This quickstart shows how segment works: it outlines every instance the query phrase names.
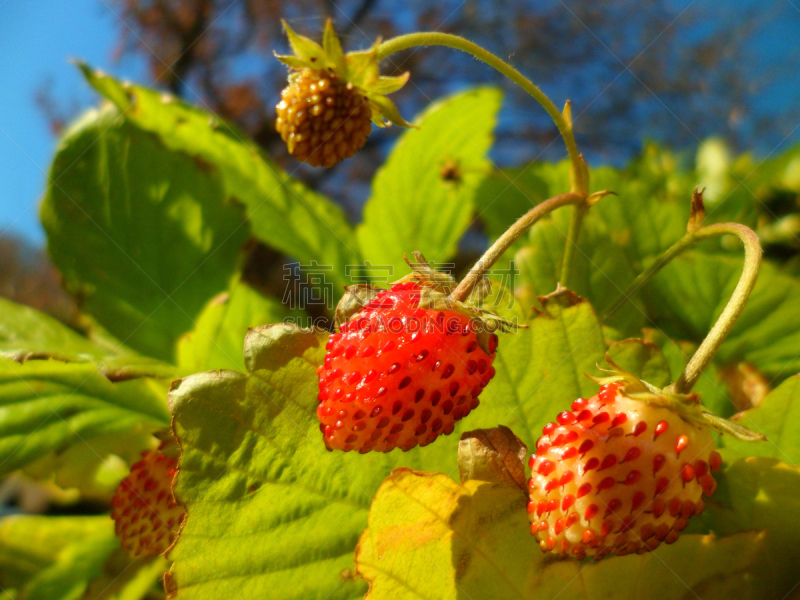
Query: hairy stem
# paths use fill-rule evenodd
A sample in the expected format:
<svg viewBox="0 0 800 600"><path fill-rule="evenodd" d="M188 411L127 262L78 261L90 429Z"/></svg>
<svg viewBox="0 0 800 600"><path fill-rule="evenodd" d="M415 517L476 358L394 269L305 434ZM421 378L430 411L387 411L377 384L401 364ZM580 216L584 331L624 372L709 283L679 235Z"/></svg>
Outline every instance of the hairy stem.
<svg viewBox="0 0 800 600"><path fill-rule="evenodd" d="M397 52L414 47L435 45L448 47L460 50L471 55L497 70L518 85L529 94L541 105L554 121L565 143L574 174L576 191L586 195L588 191L588 182L585 177L583 162L578 152L571 125L549 98L534 84L516 69L495 55L476 44L456 35L437 32L419 32L400 36L385 41L378 47L377 56L379 61Z"/></svg>
<svg viewBox="0 0 800 600"><path fill-rule="evenodd" d="M570 192L553 197L541 203L520 218L500 237L494 243L475 264L470 271L451 294L453 300L464 301L468 297L474 288L482 279L486 273L505 252L516 241L534 224L545 215L562 206L570 205L578 205L584 202L585 197L581 194Z"/></svg>
<svg viewBox="0 0 800 600"><path fill-rule="evenodd" d="M744 265L742 273L732 295L718 319L677 380L668 389L675 393L685 393L689 392L731 330L742 311L756 282L760 268L762 251L758 238L754 231L744 225L736 223L724 223L707 226L688 233L670 248L657 257L653 264L636 278L606 312L602 320L605 320L632 295L673 259L685 250L706 239L729 234L737 236L744 245Z"/></svg>

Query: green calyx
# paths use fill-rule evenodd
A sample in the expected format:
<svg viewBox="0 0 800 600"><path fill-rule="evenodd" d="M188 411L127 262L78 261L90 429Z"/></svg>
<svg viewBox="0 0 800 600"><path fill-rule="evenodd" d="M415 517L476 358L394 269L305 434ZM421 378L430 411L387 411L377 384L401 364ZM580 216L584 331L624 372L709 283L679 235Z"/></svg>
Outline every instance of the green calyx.
<svg viewBox="0 0 800 600"><path fill-rule="evenodd" d="M607 353L605 358L611 369L597 368L609 374L603 377L594 377L587 374L588 378L599 385L614 383L623 383L619 390L626 397L671 410L675 412L685 420L710 428L721 434L729 434L742 441L760 441L767 440L765 436L730 420L717 416L700 403L699 395L695 393L684 394L674 393L657 387L624 370L613 362Z"/></svg>
<svg viewBox="0 0 800 600"><path fill-rule="evenodd" d="M411 76L409 72L393 77L380 75L377 54L380 39L371 47L365 50L344 54L340 41L333 28L332 20L328 19L324 32L322 45L294 32L286 22L282 21L294 55L279 55L275 53L276 58L296 72L306 69L325 71L356 88L366 96L372 111L372 122L379 127L386 127L392 124L405 127L415 127L403 119L395 105L386 95L401 89Z"/></svg>
<svg viewBox="0 0 800 600"><path fill-rule="evenodd" d="M450 296L457 283L450 274L434 270L420 252L412 252L415 263L404 257L412 272L391 285L413 281L421 284L419 307L426 310L452 311L465 315L475 323L478 342L482 349L489 354L489 339L495 331L507 332L515 331L518 327L528 327L517 324L501 317L490 310L482 307L483 300L487 292L488 280L478 284L465 302L455 300ZM335 323L338 331L342 324L350 320L373 300L381 290L368 283L345 287L345 293L337 306L335 313Z"/></svg>

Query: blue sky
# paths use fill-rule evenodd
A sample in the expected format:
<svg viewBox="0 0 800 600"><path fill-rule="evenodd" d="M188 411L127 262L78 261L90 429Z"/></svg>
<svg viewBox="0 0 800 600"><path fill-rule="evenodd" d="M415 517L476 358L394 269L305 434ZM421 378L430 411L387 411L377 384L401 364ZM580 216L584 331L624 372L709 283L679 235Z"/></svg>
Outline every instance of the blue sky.
<svg viewBox="0 0 800 600"><path fill-rule="evenodd" d="M33 100L37 91L49 82L54 96L68 106L85 107L95 102L95 96L69 62L69 58L80 58L119 77L147 84L151 82L142 60L129 58L115 63L112 58L123 24L115 13L121 3L104 0L0 0L0 154L0 237L7 234L18 235L36 244L44 243L44 235L38 220L38 205L45 183L47 170L56 142L40 109ZM692 0L689 4L704 11L706 27L724 26L728 19L742 16L747 8L754 8L765 20L765 26L756 28L752 45L748 45L748 62L739 66L749 80L757 80L760 72L782 61L791 60L800 62L800 0L734 0L729 3L720 3L716 0ZM758 112L773 111L780 114L800 99L800 76L783 78L757 93ZM781 149L800 140L800 129L789 124L787 131L775 131L773 136L754 136L752 147L760 156ZM683 8L685 0L680 0L676 5L676 15ZM393 0L385 0L383 6L392 6Z"/></svg>
<svg viewBox="0 0 800 600"><path fill-rule="evenodd" d="M0 234L13 233L36 243L44 241L44 235L38 220L38 207L55 141L41 112L33 101L36 91L49 81L56 97L63 99L68 107L74 99L85 105L92 101L93 94L82 81L76 69L68 63L69 57L82 58L96 66L110 70L120 76L143 81L146 73L142 65L129 60L113 65L111 59L118 36L119 22L113 12L98 0L0 0L0 128Z"/></svg>

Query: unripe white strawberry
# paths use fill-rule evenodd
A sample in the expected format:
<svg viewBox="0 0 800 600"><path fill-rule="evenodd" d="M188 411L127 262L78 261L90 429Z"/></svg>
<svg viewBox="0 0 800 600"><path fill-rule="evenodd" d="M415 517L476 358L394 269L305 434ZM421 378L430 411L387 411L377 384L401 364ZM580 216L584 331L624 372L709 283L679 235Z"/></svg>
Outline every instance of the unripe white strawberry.
<svg viewBox="0 0 800 600"><path fill-rule="evenodd" d="M559 413L556 422L546 425L529 464L533 474L529 482L530 498L528 508L532 533L538 537L542 550L580 559L590 555L598 559L610 553L618 555L651 551L662 542L674 543L692 516L704 510L702 495L711 496L717 487L711 472L719 469L721 461L708 426L685 417L665 403L624 396L621 382L602 385L597 395L589 399L578 398L571 406L572 410Z"/></svg>

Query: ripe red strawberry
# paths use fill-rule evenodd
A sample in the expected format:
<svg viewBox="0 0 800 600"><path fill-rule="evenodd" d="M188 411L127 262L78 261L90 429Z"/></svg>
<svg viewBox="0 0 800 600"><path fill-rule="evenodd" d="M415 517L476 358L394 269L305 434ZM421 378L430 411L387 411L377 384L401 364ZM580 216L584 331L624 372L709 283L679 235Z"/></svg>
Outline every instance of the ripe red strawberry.
<svg viewBox="0 0 800 600"><path fill-rule="evenodd" d="M417 445L425 446L442 434L452 433L456 422L478 406L481 391L494 375L493 363L498 336L490 334L485 352L476 334L476 322L460 312L419 308L424 285L413 281L396 284L389 290L382 290L358 313L340 327L340 332L330 336L323 365L318 368L320 393L317 412L325 444L330 449L386 452L398 447L405 451Z"/></svg>
<svg viewBox="0 0 800 600"><path fill-rule="evenodd" d="M560 413L556 422L546 425L529 462L532 472L528 509L532 533L538 537L543 551L580 559L590 555L598 559L610 553L621 555L651 551L662 542L674 543L690 518L704 510L701 495L712 496L717 486L710 472L719 469L721 460L708 427L681 417L676 411L659 404L627 397L620 390L622 383L610 383L601 387L598 394L589 399L580 398L572 403L572 410Z"/></svg>
<svg viewBox="0 0 800 600"><path fill-rule="evenodd" d="M130 474L120 483L112 501L112 518L115 522L115 533L121 539L121 544L134 558L143 555L159 555L165 552L173 542L183 520L185 512L183 507L175 501L170 484L177 469L177 444L171 441L164 441L157 450L142 452L143 458L132 466Z"/></svg>
<svg viewBox="0 0 800 600"><path fill-rule="evenodd" d="M307 68L291 76L289 85L282 91L281 100L276 107L276 128L287 145L290 153L296 158L313 166L329 167L354 154L364 145L372 126L372 110L366 95L349 83L328 72Z"/></svg>

